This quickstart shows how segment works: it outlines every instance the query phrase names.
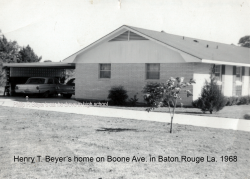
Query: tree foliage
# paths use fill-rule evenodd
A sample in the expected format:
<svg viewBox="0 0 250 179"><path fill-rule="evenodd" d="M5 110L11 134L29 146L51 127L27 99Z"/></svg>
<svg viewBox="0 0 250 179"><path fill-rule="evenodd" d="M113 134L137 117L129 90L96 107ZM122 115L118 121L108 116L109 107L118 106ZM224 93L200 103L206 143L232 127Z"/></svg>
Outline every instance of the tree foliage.
<svg viewBox="0 0 250 179"><path fill-rule="evenodd" d="M20 56L19 51L20 47L18 45L16 41L8 41L5 36L0 37L0 63L15 63L19 61L20 60Z"/></svg>
<svg viewBox="0 0 250 179"><path fill-rule="evenodd" d="M238 44L243 47L247 47L250 48L250 36L248 35L246 36L245 36L241 38L240 39Z"/></svg>
<svg viewBox="0 0 250 179"><path fill-rule="evenodd" d="M165 82L167 83L149 83L143 88L144 98L146 102L151 106L145 110L149 111L147 112L154 110L154 109L159 107L166 106L168 107L171 118L171 122L170 133L172 133L172 124L175 112L176 105L178 100L182 100L180 94L183 89L195 83L194 79L190 79L189 82L184 82L184 77L179 77L175 78L171 77L170 79ZM187 97L192 96L192 94L190 90L185 90Z"/></svg>
<svg viewBox="0 0 250 179"><path fill-rule="evenodd" d="M38 57L34 52L32 48L29 45L21 48L16 41L7 40L7 38L0 32L0 85L2 85L4 84L6 80L6 76L5 72L2 68L3 63L21 63L38 62L40 61L42 57Z"/></svg>
<svg viewBox="0 0 250 179"><path fill-rule="evenodd" d="M24 63L39 62L42 58L43 57L38 57L34 52L32 48L29 45L25 47L22 47L20 51L19 51L21 59L20 57L20 59L19 63Z"/></svg>
<svg viewBox="0 0 250 179"><path fill-rule="evenodd" d="M3 62L4 63L14 63L18 62L20 58L19 49L20 48L17 43L16 41L8 41L5 36L4 36L0 34L0 86L5 83L6 79L6 75L5 70L2 69Z"/></svg>

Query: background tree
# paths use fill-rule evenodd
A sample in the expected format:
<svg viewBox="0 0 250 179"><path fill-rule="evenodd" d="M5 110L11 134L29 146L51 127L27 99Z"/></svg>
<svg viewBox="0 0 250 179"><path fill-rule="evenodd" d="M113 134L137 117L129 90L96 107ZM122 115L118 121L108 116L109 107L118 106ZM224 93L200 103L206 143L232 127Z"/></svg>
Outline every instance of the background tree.
<svg viewBox="0 0 250 179"><path fill-rule="evenodd" d="M246 36L245 36L241 38L240 39L238 44L243 47L247 47L250 48L250 36L248 35Z"/></svg>
<svg viewBox="0 0 250 179"><path fill-rule="evenodd" d="M4 35L0 36L0 63L15 63L19 61L20 60L20 56L19 51L20 47L18 45L16 41L8 41Z"/></svg>
<svg viewBox="0 0 250 179"><path fill-rule="evenodd" d="M3 62L4 63L15 63L19 61L20 57L19 51L20 47L18 45L16 41L8 41L5 36L0 33L0 86L2 86L6 81L6 75L5 70L2 69Z"/></svg>
<svg viewBox="0 0 250 179"><path fill-rule="evenodd" d="M145 93L144 98L151 107L150 107L146 109L148 112L154 110L154 109L159 107L166 106L168 107L171 118L170 133L172 133L172 125L175 112L176 105L178 100L181 100L180 94L183 89L184 88L193 84L196 82L192 79L191 78L189 82L182 82L184 81L184 77L179 77L175 78L171 77L166 83L148 83L144 88L142 92ZM192 96L192 94L189 90L185 90L186 94L187 92L187 97Z"/></svg>
<svg viewBox="0 0 250 179"><path fill-rule="evenodd" d="M16 41L10 41L1 33L1 29L0 31L0 86L2 86L6 81L6 76L5 72L2 68L3 63L15 63L34 62L38 62L40 61L42 57L39 57L37 56L29 45L26 47L21 48Z"/></svg>
<svg viewBox="0 0 250 179"><path fill-rule="evenodd" d="M21 57L19 63L23 63L36 62L41 62L39 61L43 58L42 57L38 57L34 52L32 48L28 45L28 46L21 48L20 52L19 50L20 56Z"/></svg>

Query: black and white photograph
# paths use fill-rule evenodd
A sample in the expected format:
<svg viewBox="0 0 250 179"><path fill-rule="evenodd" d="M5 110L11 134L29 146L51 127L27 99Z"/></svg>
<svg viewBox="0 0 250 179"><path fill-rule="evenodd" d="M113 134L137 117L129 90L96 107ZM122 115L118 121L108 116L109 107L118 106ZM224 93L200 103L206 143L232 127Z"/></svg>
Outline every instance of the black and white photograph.
<svg viewBox="0 0 250 179"><path fill-rule="evenodd" d="M95 0L0 0L0 179L7 179L118 179L201 179L205 178L238 179L250 179L250 0Z"/></svg>

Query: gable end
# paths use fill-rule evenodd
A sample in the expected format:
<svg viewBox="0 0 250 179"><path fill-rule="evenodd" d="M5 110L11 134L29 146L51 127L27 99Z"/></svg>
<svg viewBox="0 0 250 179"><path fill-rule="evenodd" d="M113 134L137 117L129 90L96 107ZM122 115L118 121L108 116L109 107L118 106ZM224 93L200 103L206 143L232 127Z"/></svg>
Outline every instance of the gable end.
<svg viewBox="0 0 250 179"><path fill-rule="evenodd" d="M130 31L127 31L110 40L109 42L114 41L125 41L140 40L149 40L147 39L146 38L139 35L135 33Z"/></svg>

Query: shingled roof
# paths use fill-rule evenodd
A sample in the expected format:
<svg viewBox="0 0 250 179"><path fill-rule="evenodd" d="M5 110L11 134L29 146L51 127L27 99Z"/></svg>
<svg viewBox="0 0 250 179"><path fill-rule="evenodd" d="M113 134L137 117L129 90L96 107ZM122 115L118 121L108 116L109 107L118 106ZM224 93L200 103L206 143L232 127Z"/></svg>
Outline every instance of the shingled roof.
<svg viewBox="0 0 250 179"><path fill-rule="evenodd" d="M74 63L74 60L77 55L92 47L100 42L109 38L113 34L125 29L132 31L152 40L156 41L160 43L168 46L181 52L188 54L197 58L201 60L201 62L210 63L219 63L226 64L239 65L250 66L250 48L243 47L215 42L198 39L170 34L163 32L150 30L131 26L124 25L119 28L81 50L72 55L64 60L63 62L70 63Z"/></svg>
<svg viewBox="0 0 250 179"><path fill-rule="evenodd" d="M202 59L229 62L250 64L250 48L242 47L215 42L198 39L170 34L163 32L154 31L130 26L127 26L132 29L152 38L163 43L187 53Z"/></svg>

